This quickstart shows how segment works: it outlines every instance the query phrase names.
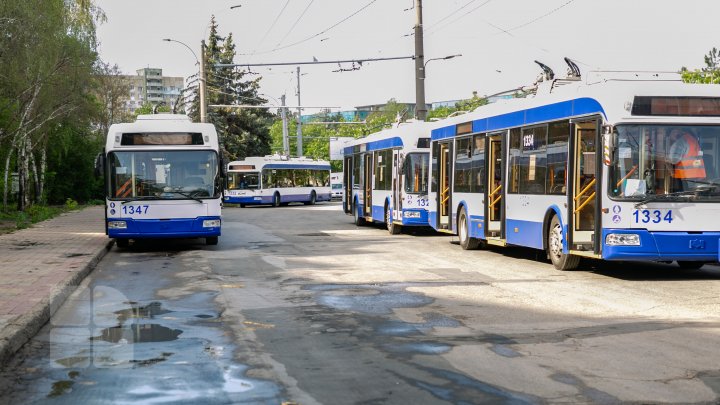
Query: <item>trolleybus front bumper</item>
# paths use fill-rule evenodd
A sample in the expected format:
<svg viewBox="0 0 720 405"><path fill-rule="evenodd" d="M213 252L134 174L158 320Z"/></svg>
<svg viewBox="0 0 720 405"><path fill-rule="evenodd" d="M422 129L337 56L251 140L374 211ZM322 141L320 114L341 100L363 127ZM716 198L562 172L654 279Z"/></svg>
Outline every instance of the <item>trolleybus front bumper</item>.
<svg viewBox="0 0 720 405"><path fill-rule="evenodd" d="M143 220L127 218L108 218L108 236L112 238L127 238L131 239L154 238L191 238L221 236L221 217L205 217L174 219L143 219Z"/></svg>
<svg viewBox="0 0 720 405"><path fill-rule="evenodd" d="M695 261L716 262L720 261L720 232L655 232L638 229L603 229L603 245L602 258L608 260L643 261Z"/></svg>
<svg viewBox="0 0 720 405"><path fill-rule="evenodd" d="M428 214L427 210L423 209L403 209L402 218L402 226L429 226L428 218Z"/></svg>

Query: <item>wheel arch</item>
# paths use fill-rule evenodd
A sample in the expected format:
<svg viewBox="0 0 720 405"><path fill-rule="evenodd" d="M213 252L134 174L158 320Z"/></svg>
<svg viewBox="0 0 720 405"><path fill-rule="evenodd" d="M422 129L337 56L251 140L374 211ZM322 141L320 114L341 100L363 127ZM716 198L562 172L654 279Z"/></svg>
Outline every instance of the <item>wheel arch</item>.
<svg viewBox="0 0 720 405"><path fill-rule="evenodd" d="M452 222L453 228L453 230L457 235L458 231L459 218L461 210L464 209L468 218L468 225L470 228L470 217L469 212L466 201L462 200L457 204L453 223Z"/></svg>
<svg viewBox="0 0 720 405"><path fill-rule="evenodd" d="M550 224L554 215L558 218L563 234L563 252L567 253L568 250L566 232L567 232L561 210L557 205L553 205L548 208L545 214L543 221L543 231L542 236L543 250L547 251L548 247L548 240L547 236L549 231Z"/></svg>

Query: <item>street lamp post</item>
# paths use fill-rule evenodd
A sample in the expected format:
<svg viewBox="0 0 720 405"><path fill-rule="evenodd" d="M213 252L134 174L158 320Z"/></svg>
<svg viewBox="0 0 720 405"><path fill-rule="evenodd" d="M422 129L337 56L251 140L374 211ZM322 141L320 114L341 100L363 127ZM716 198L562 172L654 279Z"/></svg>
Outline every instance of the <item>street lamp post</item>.
<svg viewBox="0 0 720 405"><path fill-rule="evenodd" d="M197 54L193 50L192 48L183 42L168 38L166 38L162 41L171 42L176 42L186 47L193 55L199 67L199 79L200 115L200 123L206 123L206 88L205 65L205 41L201 40L201 60L198 60Z"/></svg>
<svg viewBox="0 0 720 405"><path fill-rule="evenodd" d="M416 98L416 116L418 120L424 121L426 117L427 111L426 109L425 94L426 67L429 62L437 60L446 60L461 56L461 54L456 54L437 58L432 58L422 62L422 66L418 68L419 72L417 79Z"/></svg>

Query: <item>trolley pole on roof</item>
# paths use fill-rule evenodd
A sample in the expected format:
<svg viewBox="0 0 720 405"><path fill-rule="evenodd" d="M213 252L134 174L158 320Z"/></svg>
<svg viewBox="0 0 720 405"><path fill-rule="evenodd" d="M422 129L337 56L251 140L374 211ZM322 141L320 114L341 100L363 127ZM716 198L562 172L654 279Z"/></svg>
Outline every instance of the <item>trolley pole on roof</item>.
<svg viewBox="0 0 720 405"><path fill-rule="evenodd" d="M288 124L286 108L286 102L285 104L286 97L284 93L280 98L281 102L282 134L283 134L283 154L288 157L290 153L289 149L288 128Z"/></svg>
<svg viewBox="0 0 720 405"><path fill-rule="evenodd" d="M300 66L297 66L297 96L298 100L297 121L297 156L299 157L303 156L302 132L301 111L301 103L300 80Z"/></svg>
<svg viewBox="0 0 720 405"><path fill-rule="evenodd" d="M427 109L425 99L425 86L424 57L423 34L422 7L422 0L415 0L416 18L416 24L414 28L415 46L415 70L416 92L416 105L415 118L421 121L425 121L427 113Z"/></svg>

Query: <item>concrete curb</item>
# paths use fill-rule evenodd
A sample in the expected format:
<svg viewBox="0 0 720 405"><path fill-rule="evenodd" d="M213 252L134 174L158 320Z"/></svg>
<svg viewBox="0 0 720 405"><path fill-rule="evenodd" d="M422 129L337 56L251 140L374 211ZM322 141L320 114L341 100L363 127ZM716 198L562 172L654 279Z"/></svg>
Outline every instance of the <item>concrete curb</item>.
<svg viewBox="0 0 720 405"><path fill-rule="evenodd" d="M92 258L78 271L74 273L60 283L51 294L40 301L28 312L20 316L11 322L9 326L0 331L0 364L6 364L22 346L35 336L50 319L56 311L94 269L99 262L112 247L114 240L110 238L105 246L98 250Z"/></svg>

